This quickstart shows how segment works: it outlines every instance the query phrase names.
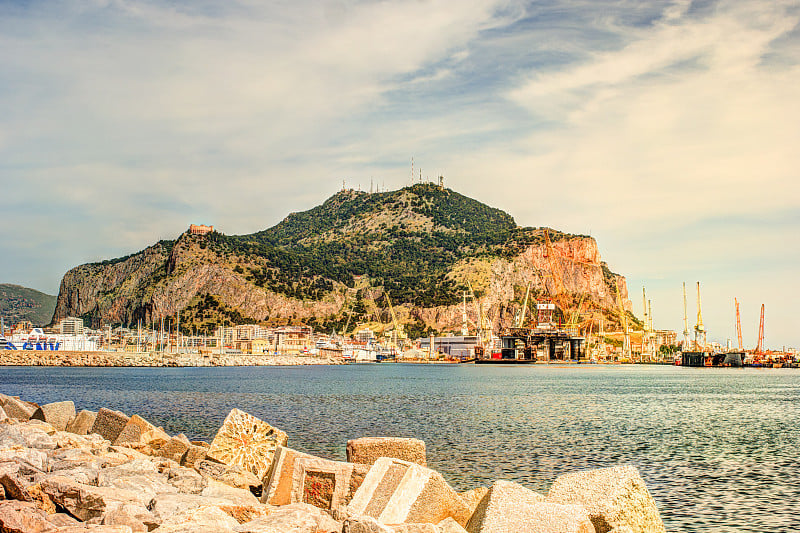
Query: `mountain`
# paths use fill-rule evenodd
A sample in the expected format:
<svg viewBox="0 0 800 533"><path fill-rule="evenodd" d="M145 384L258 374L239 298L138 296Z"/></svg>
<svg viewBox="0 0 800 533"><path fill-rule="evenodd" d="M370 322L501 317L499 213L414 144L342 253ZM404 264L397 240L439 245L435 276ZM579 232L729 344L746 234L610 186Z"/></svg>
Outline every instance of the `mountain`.
<svg viewBox="0 0 800 533"><path fill-rule="evenodd" d="M595 239L541 228L518 227L509 214L447 189L430 184L420 184L390 192L370 193L344 189L308 212L292 213L274 227L250 235L225 235L216 231L205 235L182 234L175 241L161 241L138 253L118 259L78 266L67 272L62 281L54 318L82 316L91 323L135 324L140 319L146 323L179 314L184 330L211 331L216 323L258 322L267 324L306 323L328 330L362 322L390 322L385 295L389 295L399 319L412 334L461 329L463 293L471 290L495 326L510 325L530 283L532 297L553 296L565 318L582 305L583 315L603 313L611 323L617 315L616 286L628 310L626 281L601 262ZM470 304L473 316L478 307Z"/></svg>
<svg viewBox="0 0 800 533"><path fill-rule="evenodd" d="M37 326L47 325L51 320L56 304L56 296L43 293L36 290L12 284L0 284L0 313L6 325L15 324L24 321L29 321Z"/></svg>

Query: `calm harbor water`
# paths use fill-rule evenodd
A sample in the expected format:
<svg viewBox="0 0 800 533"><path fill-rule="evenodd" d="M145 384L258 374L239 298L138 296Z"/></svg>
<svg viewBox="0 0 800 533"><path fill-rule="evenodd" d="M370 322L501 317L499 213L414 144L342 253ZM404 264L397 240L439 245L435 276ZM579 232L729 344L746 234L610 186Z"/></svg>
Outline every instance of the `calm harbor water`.
<svg viewBox="0 0 800 533"><path fill-rule="evenodd" d="M192 439L211 440L230 408L238 407L286 431L292 448L336 459L344 459L345 441L359 436L384 435L417 437L426 441L429 465L442 473L460 491L501 479L512 479L545 493L556 476L571 471L630 462L638 467L659 506L668 531L781 532L800 528L800 371L788 369L699 369L657 366L546 366L404 365L384 364L319 367L137 368L98 368L0 367L0 392L43 403L71 398L79 409L107 407L142 416L173 433L183 432Z"/></svg>

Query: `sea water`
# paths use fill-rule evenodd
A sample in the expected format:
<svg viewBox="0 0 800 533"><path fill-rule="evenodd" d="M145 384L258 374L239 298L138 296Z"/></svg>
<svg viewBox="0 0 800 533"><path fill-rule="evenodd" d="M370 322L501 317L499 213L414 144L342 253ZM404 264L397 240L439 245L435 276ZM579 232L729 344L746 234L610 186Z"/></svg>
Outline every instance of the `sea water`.
<svg viewBox="0 0 800 533"><path fill-rule="evenodd" d="M800 371L791 369L716 369L629 365L511 366L375 364L339 366L186 368L92 368L0 367L0 392L41 403L71 399L78 409L109 408L140 415L173 434L182 432L192 439L211 440L228 412L235 406L287 431L291 448L343 461L347 439L385 435L421 438L426 442L429 466L441 472L456 489L465 490L509 478L545 494L558 474L630 462L638 468L659 507L668 531L779 532L800 528Z"/></svg>

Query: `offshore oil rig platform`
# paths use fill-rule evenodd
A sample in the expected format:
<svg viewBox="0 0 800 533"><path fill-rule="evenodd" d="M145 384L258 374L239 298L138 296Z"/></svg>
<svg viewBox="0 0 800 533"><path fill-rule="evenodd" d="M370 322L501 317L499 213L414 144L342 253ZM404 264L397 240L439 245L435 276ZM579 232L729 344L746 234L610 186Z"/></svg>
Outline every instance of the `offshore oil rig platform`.
<svg viewBox="0 0 800 533"><path fill-rule="evenodd" d="M501 349L499 353L484 353L476 357L475 364L528 364L540 361L546 362L580 360L582 344L586 339L565 329L549 328L511 328L500 336L501 342Z"/></svg>

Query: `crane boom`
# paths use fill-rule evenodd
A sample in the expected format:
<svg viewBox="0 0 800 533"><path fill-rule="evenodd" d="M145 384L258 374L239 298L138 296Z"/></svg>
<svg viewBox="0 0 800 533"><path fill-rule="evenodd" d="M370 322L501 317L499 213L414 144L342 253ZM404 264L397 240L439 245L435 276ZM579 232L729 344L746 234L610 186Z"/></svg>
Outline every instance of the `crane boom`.
<svg viewBox="0 0 800 533"><path fill-rule="evenodd" d="M763 352L764 330L764 304L762 304L761 309L759 328L758 337L758 342L756 352L760 356Z"/></svg>
<svg viewBox="0 0 800 533"><path fill-rule="evenodd" d="M683 296L684 318L683 343L682 348L683 351L689 351L689 331L688 327L687 304L687 300L685 282L683 282Z"/></svg>
<svg viewBox="0 0 800 533"><path fill-rule="evenodd" d="M739 304L738 299L735 298L736 320L736 326L738 342L738 347L739 351L743 351L742 332L741 328L740 313Z"/></svg>
<svg viewBox="0 0 800 533"><path fill-rule="evenodd" d="M530 293L531 282L529 282L526 289L526 292L523 303L522 308L520 312L516 327L523 328L526 315L529 295Z"/></svg>
<svg viewBox="0 0 800 533"><path fill-rule="evenodd" d="M697 285L697 322L695 326L695 341L696 349L700 350L704 350L706 346L706 337L707 333L704 327L703 323L701 305L700 288L700 284L698 280ZM698 340L702 337L702 347Z"/></svg>
<svg viewBox="0 0 800 533"><path fill-rule="evenodd" d="M623 329L623 357L630 359L631 355L630 340L628 329L626 314L623 306L619 289L618 283L615 283L616 289L617 302L619 310L622 329Z"/></svg>

